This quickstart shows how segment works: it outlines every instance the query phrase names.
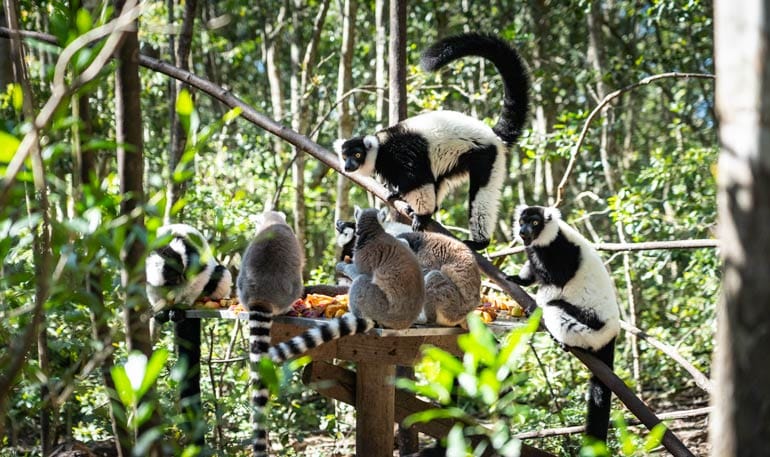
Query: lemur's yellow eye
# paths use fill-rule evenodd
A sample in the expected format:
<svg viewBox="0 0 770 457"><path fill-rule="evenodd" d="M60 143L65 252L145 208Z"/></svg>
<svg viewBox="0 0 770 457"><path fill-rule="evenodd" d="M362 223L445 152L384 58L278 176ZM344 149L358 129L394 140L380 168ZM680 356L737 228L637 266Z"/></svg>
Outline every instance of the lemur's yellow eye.
<svg viewBox="0 0 770 457"><path fill-rule="evenodd" d="M538 226L539 225L539 221L535 220L536 221L532 221L532 225L534 226Z"/></svg>
<svg viewBox="0 0 770 457"><path fill-rule="evenodd" d="M361 158L361 153L356 153L355 156L358 160L359 159Z"/></svg>

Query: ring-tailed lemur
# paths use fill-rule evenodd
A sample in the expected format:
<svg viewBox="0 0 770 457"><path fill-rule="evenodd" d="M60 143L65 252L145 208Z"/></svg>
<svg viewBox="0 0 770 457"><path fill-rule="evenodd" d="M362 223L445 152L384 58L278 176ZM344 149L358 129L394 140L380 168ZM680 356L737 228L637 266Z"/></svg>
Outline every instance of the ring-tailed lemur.
<svg viewBox="0 0 770 457"><path fill-rule="evenodd" d="M204 236L195 228L187 224L169 224L159 227L156 233L157 239L168 240L163 245L151 250L145 262L146 281L146 292L154 314L169 306L180 307L190 307L199 297L208 297L214 301L230 296L233 278L227 268L217 263ZM150 334L155 335L155 319L150 319Z"/></svg>
<svg viewBox="0 0 770 457"><path fill-rule="evenodd" d="M518 275L509 276L508 279L520 285L527 286L535 283L539 284L535 302L543 309L543 322L553 337L563 345L582 348L592 352L612 370L614 359L614 343L619 330L619 311L613 282L598 253L586 239L561 219L558 209L533 206L517 208L514 223L514 233L523 240L528 258ZM611 390L593 375L589 382L586 435L606 442L610 410Z"/></svg>
<svg viewBox="0 0 770 457"><path fill-rule="evenodd" d="M410 232L399 234L396 238L405 240L416 255L424 274L426 300L418 323L434 323L447 326L460 325L467 328L466 316L480 305L481 276L473 252L463 243L451 237L442 234L427 232Z"/></svg>
<svg viewBox="0 0 770 457"><path fill-rule="evenodd" d="M341 337L367 331L377 323L381 326L400 329L409 327L419 317L425 297L422 273L416 258L405 243L386 233L382 225L384 213L371 209L362 210L356 206L354 215L356 219L355 247L353 253L353 263L338 262L337 269L353 280L349 293L349 308L351 312L275 346L269 350L273 361L280 362L297 356L322 344Z"/></svg>
<svg viewBox="0 0 770 457"><path fill-rule="evenodd" d="M506 158L508 147L519 137L527 117L529 81L525 66L515 49L499 38L485 34L470 33L441 39L424 51L421 58L421 66L428 71L435 71L453 61L466 56L478 56L490 60L502 75L504 88L503 107L498 122L492 129L482 121L458 112L450 111L436 111L414 116L373 134L336 141L334 147L340 158L343 170L367 176L375 173L383 178L392 189L391 199L401 197L410 205L412 212L412 224L415 231L422 230L450 190L465 181L469 181L469 224L472 239L465 241L474 250L484 249L488 244L497 221L501 189L507 175Z"/></svg>
<svg viewBox="0 0 770 457"><path fill-rule="evenodd" d="M249 332L250 382L252 389L253 419L254 431L253 454L259 456L267 456L267 430L262 423L266 418L264 414L269 395L268 389L261 381L258 368L261 358L266 355L270 346L270 330L274 316L286 313L303 292L302 272L304 257L299 242L287 223L283 213L272 211L265 211L258 219L258 227L256 236L244 252L240 271L236 282L239 301L249 311Z"/></svg>

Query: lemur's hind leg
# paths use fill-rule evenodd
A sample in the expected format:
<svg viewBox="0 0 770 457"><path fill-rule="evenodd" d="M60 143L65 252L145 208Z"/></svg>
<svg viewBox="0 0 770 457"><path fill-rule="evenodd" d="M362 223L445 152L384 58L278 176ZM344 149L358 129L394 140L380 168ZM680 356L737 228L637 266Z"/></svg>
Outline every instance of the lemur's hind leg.
<svg viewBox="0 0 770 457"><path fill-rule="evenodd" d="M440 325L450 326L461 325L465 328L467 325L465 319L468 313L462 295L456 286L448 277L438 270L431 270L425 277L425 284L426 298L424 308L426 317L429 322L434 322Z"/></svg>
<svg viewBox="0 0 770 457"><path fill-rule="evenodd" d="M495 229L497 221L502 186L505 178L505 154L498 154L498 145L488 145L473 152L476 156L476 160L469 165L469 228L471 233L470 240L464 241L472 250L478 250L486 248Z"/></svg>

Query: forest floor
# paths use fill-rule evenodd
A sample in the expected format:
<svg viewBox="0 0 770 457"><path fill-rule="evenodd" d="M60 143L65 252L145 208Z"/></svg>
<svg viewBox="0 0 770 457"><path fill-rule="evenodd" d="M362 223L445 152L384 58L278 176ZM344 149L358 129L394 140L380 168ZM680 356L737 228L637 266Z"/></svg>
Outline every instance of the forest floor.
<svg viewBox="0 0 770 457"><path fill-rule="evenodd" d="M332 438L328 434L309 436L293 445L293 454L309 457L347 457L355 455L355 418L353 408L342 404L338 410L338 435ZM709 456L710 446L708 442L708 416L703 415L669 421L667 423L676 436L680 438L688 449L696 456ZM645 395L645 400L653 410L659 412L688 410L708 406L708 397L697 388L674 392L663 392ZM109 442L104 442L97 446L86 446L81 443L71 443L62 446L52 455L56 457L106 457L114 455L114 446ZM420 434L420 449L432 446L435 441L431 438ZM644 433L643 427L635 426L629 428L639 433ZM653 455L669 455L662 447ZM538 440L528 440L527 444L538 447ZM400 457L399 451L394 450L394 457ZM395 441L394 448L398 448ZM613 403L616 408L619 404Z"/></svg>

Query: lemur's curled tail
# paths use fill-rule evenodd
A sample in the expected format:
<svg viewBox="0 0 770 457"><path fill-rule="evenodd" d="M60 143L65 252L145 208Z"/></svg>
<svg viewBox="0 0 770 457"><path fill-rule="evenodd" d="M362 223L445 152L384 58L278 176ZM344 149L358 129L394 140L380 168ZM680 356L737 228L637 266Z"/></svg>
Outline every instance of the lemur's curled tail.
<svg viewBox="0 0 770 457"><path fill-rule="evenodd" d="M477 56L488 60L493 63L501 75L504 83L504 94L503 105L499 119L493 130L504 142L511 144L515 142L522 132L526 120L529 107L529 80L526 66L516 50L507 43L496 36L478 33L466 33L445 38L438 41L422 52L420 63L423 70L433 72L458 59L468 56Z"/></svg>
<svg viewBox="0 0 770 457"><path fill-rule="evenodd" d="M300 355L323 344L340 338L346 336L365 332L374 327L375 323L371 319L359 318L350 313L346 313L345 315L331 320L318 327L314 327L291 339L269 348L269 356L275 363L279 363Z"/></svg>

